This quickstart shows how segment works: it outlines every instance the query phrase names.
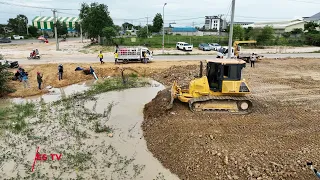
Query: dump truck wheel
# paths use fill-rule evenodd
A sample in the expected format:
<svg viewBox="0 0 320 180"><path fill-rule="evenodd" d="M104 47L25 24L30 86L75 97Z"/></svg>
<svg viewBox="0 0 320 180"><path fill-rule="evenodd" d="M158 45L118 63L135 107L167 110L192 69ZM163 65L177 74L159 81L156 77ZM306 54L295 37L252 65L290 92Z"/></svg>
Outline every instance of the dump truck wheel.
<svg viewBox="0 0 320 180"><path fill-rule="evenodd" d="M124 60L123 61L124 64L128 64L129 61L126 59Z"/></svg>

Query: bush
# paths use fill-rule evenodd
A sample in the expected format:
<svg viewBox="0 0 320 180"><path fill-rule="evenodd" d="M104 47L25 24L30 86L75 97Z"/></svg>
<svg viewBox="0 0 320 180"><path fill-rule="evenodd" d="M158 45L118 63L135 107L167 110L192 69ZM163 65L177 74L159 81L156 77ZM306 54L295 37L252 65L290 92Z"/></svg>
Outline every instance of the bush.
<svg viewBox="0 0 320 180"><path fill-rule="evenodd" d="M0 97L1 97L9 93L13 92L15 91L8 86L8 82L11 78L13 75L12 73L8 71L7 67L5 65L1 65L0 63Z"/></svg>

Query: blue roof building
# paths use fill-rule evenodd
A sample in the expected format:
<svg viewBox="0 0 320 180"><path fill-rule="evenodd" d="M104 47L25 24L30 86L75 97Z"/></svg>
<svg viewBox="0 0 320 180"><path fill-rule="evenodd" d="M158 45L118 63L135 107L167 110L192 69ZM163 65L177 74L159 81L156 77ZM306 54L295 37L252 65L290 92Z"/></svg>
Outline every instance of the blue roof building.
<svg viewBox="0 0 320 180"><path fill-rule="evenodd" d="M197 32L197 29L193 27L176 27L172 28L171 32Z"/></svg>

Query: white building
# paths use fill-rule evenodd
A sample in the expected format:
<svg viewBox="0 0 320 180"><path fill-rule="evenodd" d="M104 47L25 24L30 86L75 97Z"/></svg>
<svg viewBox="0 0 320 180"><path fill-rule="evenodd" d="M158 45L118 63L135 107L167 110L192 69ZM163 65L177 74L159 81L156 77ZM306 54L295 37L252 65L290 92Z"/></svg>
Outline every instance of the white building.
<svg viewBox="0 0 320 180"><path fill-rule="evenodd" d="M254 22L234 22L234 25L238 25L243 26L254 24ZM228 25L230 24L229 22Z"/></svg>
<svg viewBox="0 0 320 180"><path fill-rule="evenodd" d="M276 36L277 35L280 35L286 32L290 32L295 29L304 29L304 24L307 22L300 19L296 19L296 20L285 21L269 22L261 22L248 25L242 26L245 28L251 27L254 28L263 28L267 26L271 26L275 31Z"/></svg>
<svg viewBox="0 0 320 180"><path fill-rule="evenodd" d="M212 29L216 29L218 31L222 31L220 30L226 29L226 25L225 21L221 18L217 16L205 16L205 29L207 30Z"/></svg>

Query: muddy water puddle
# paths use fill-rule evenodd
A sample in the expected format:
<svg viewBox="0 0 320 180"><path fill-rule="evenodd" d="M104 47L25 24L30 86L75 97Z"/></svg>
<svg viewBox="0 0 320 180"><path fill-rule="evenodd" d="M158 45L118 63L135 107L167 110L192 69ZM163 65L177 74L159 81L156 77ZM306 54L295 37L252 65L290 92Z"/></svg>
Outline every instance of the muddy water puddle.
<svg viewBox="0 0 320 180"><path fill-rule="evenodd" d="M141 173L141 179L155 179L157 175L171 180L178 179L175 175L173 175L160 164L147 149L146 141L144 139L141 127L143 119L143 111L144 105L152 100L156 96L157 92L165 88L160 84L153 81L153 87L135 88L117 92L110 92L98 95L98 100L95 104L90 102L85 105L88 108L95 106L98 113L103 113L108 104L113 104L113 106L109 120L107 124L113 128L114 130L113 138L109 140L112 146L116 148L119 153L124 156L133 157L135 163L144 165L145 169Z"/></svg>
<svg viewBox="0 0 320 180"><path fill-rule="evenodd" d="M30 169L34 158L36 147L40 147L40 153L47 152L58 153L62 153L62 159L58 162L37 162L35 169L48 178L59 177L63 179L76 178L80 176L86 179L154 179L161 180L168 179L173 180L179 178L163 167L161 163L148 151L141 127L143 119L143 111L144 105L152 100L160 90L164 89L164 86L154 81L150 81L151 87L135 88L104 93L95 96L96 100L83 101L83 104L78 106L76 101L70 101L73 103L71 109L65 110L69 105L55 107L48 104L46 113L30 120L29 123L34 123L30 129L27 137L10 133L5 134L5 136L0 142L0 150L3 152L10 152L16 156L15 161L11 158L6 159L3 165L0 162L0 177L13 178L18 174L24 177L30 175ZM88 82L73 85L62 89L52 89L51 93L45 95L21 99L18 98L8 101L18 103L29 101L38 101L42 98L45 102L49 103L60 99L71 94L88 90L93 82ZM113 104L108 114L108 118L103 117L98 119L100 126L104 125L111 129L111 132L101 132L97 133L94 129L95 122L91 121L92 114L104 114L110 105ZM16 143L16 148L13 150L9 144ZM82 115L87 117L81 118ZM51 168L55 168L54 172Z"/></svg>

